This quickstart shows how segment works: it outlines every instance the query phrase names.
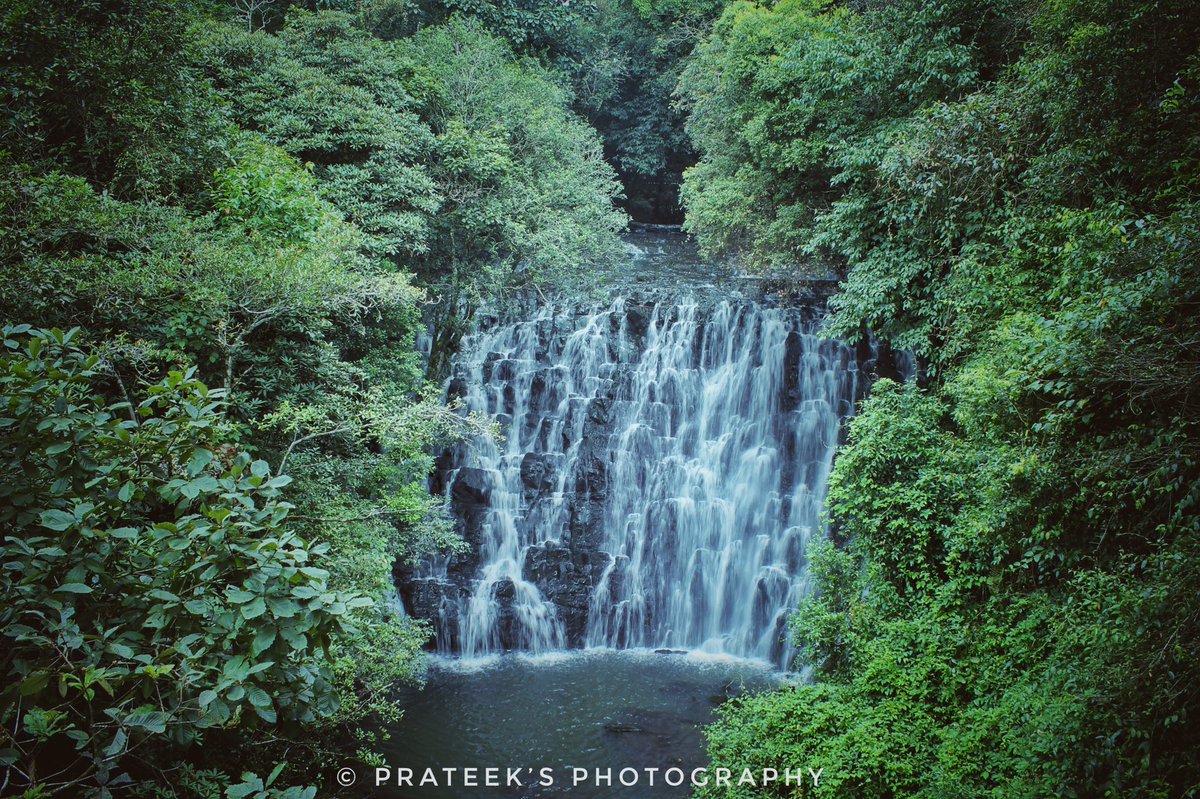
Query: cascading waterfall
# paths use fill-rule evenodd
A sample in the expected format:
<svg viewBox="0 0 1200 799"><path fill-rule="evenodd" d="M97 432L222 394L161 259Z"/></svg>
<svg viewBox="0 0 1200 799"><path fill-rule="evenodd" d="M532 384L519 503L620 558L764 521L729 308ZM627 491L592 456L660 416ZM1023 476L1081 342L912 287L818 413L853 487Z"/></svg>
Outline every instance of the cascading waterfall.
<svg viewBox="0 0 1200 799"><path fill-rule="evenodd" d="M695 300L650 303L623 300L591 312L546 308L533 318L477 333L466 340L450 386L469 409L497 420L504 438L460 447L444 476L447 491L466 529L472 553L431 563L415 576L414 602L434 621L439 649L469 657L513 649L541 652L577 646L700 649L787 663L786 617L807 589L804 555L807 541L820 528L820 511L843 417L851 412L859 389L857 363L849 347L816 336L817 321L804 309L766 307L742 299L703 303Z"/></svg>

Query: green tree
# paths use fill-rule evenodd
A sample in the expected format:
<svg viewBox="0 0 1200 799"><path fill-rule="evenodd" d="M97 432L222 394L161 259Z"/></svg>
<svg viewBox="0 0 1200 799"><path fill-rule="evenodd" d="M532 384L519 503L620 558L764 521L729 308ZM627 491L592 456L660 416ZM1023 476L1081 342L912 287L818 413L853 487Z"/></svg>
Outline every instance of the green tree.
<svg viewBox="0 0 1200 799"><path fill-rule="evenodd" d="M746 246L756 260L802 270L804 258L825 260L845 277L830 305L829 333L856 338L870 331L923 361L921 385L878 382L854 421L831 478L828 511L834 536L809 553L818 590L799 610L793 628L816 682L731 706L708 736L717 763L760 768L810 762L826 768L821 787L834 796L1192 796L1199 779L1193 759L1200 645L1195 565L1200 543L1197 379L1196 177L1199 20L1187 3L1114 2L1037 6L959 2L892 14L902 7L731 7L690 68L695 130L705 158L690 177L695 224L715 224L709 247ZM806 70L818 53L837 55L836 69ZM711 786L706 795L751 795ZM766 35L788 23L796 26L788 36ZM803 148L804 158L787 160L789 147ZM760 164L755 145L773 155ZM736 155L723 163L722 142Z"/></svg>
<svg viewBox="0 0 1200 799"><path fill-rule="evenodd" d="M313 14L294 9L277 36L220 29L208 39L202 60L243 125L261 131L274 143L313 164L319 191L367 232L366 249L409 267L436 300L435 341L428 371L435 377L444 374L448 358L479 306L530 286L542 289L570 281L584 264L604 262L619 250L616 234L625 221L611 206L618 187L593 132L569 111L570 96L542 66L514 56L509 46L473 21L459 19L399 41L382 42L356 27L352 15L330 12Z"/></svg>
<svg viewBox="0 0 1200 799"><path fill-rule="evenodd" d="M178 772L180 754L208 736L242 728L316 721L337 711L330 654L333 639L352 630L351 616L374 603L360 594L327 590L327 545L303 540L284 527L290 506L278 497L290 480L226 442L229 432L219 392L211 392L189 372L173 372L134 402L108 402L98 388L113 377L111 353L87 354L73 345L74 333L5 327L0 373L4 402L0 423L1 523L5 529L0 589L3 594L4 758L10 787L106 796L114 786Z"/></svg>

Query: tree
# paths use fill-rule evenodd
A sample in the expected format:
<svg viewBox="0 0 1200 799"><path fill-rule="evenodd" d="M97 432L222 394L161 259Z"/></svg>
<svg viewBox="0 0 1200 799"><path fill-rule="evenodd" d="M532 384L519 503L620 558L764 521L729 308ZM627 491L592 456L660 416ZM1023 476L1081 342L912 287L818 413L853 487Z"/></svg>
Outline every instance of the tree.
<svg viewBox="0 0 1200 799"><path fill-rule="evenodd" d="M337 711L329 652L333 637L349 632L354 611L374 604L360 594L326 590L326 545L303 540L284 527L290 506L277 498L290 479L224 441L229 432L219 392L211 392L189 372L172 372L135 403L106 401L97 389L111 376L112 362L101 353L87 354L75 346L76 333L5 327L0 373L4 402L0 421L1 523L5 528L0 590L3 595L4 722L6 782L13 787L104 796L123 783L178 772L180 754L209 735L258 726L315 721Z"/></svg>

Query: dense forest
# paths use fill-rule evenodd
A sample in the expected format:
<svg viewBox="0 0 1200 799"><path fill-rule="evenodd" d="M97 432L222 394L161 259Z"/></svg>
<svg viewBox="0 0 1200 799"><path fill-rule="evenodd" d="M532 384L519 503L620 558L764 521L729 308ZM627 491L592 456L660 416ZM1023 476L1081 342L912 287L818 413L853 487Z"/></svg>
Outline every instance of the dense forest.
<svg viewBox="0 0 1200 799"><path fill-rule="evenodd" d="M782 0L768 7L738 1L727 7L684 71L680 88L701 160L683 183L690 229L712 250L738 246L768 267L803 261L836 269L844 278L832 302L831 332L853 336L867 329L921 359L923 376L913 384L878 381L855 419L835 467L828 503L832 537L810 554L820 594L801 608L792 626L816 675L812 684L732 707L709 738L717 762L816 762L827 768L825 794L848 797L1069 796L1180 797L1200 793L1200 467L1198 463L1200 302L1200 9L1190 2L888 2L866 6Z"/></svg>
<svg viewBox="0 0 1200 799"><path fill-rule="evenodd" d="M1185 797L1200 792L1200 13L1191 0L776 0L85 0L13 0L0 15L0 255L0 386L1 795L283 798L333 794L333 765L380 762L374 738L403 711L392 688L420 681L429 629L397 608L394 569L464 545L427 480L439 447L495 429L441 396L450 358L481 311L525 298L592 290L596 272L619 257L627 220L683 223L705 251L794 286L836 274L826 334L914 354L915 380L877 379L848 429L826 503L829 532L807 555L816 588L790 626L807 681L728 703L706 733L712 763L736 769L821 764L821 795L848 797ZM776 787L706 786L701 796L791 795Z"/></svg>

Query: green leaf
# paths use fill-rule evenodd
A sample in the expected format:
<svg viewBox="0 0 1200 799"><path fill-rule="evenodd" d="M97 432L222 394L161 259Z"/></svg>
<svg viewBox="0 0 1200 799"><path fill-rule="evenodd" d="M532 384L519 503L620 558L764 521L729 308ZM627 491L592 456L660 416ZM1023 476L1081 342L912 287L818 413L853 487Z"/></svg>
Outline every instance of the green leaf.
<svg viewBox="0 0 1200 799"><path fill-rule="evenodd" d="M278 618L290 618L294 616L299 612L299 608L295 602L289 599L272 597L267 600L269 606L274 616Z"/></svg>
<svg viewBox="0 0 1200 799"><path fill-rule="evenodd" d="M171 717L168 713L149 709L139 709L128 715L123 719L124 725L145 729L150 732L160 734L165 732L167 723Z"/></svg>
<svg viewBox="0 0 1200 799"><path fill-rule="evenodd" d="M250 703L256 707L263 708L272 706L272 702L271 698L265 690L258 686L251 686L248 690L248 696Z"/></svg>
<svg viewBox="0 0 1200 799"><path fill-rule="evenodd" d="M277 636L276 630L272 627L268 627L258 631L253 640L250 652L252 656L257 656L270 647L274 642Z"/></svg>
<svg viewBox="0 0 1200 799"><path fill-rule="evenodd" d="M123 752L128 739L127 735L123 729L118 729L113 739L110 743L103 751L104 756L112 757Z"/></svg>
<svg viewBox="0 0 1200 799"><path fill-rule="evenodd" d="M55 509L45 511L41 514L40 519L42 526L55 531L63 531L74 525L76 520L74 516L63 511Z"/></svg>
<svg viewBox="0 0 1200 799"><path fill-rule="evenodd" d="M48 684L49 678L49 673L45 671L35 671L25 678L20 685L20 694L23 696L29 696L41 691Z"/></svg>
<svg viewBox="0 0 1200 799"><path fill-rule="evenodd" d="M256 775L248 774L242 774L244 782L238 785L234 785L227 788L225 792L226 799L244 799L252 794L257 793L264 788ZM249 782L250 778L256 782Z"/></svg>
<svg viewBox="0 0 1200 799"><path fill-rule="evenodd" d="M251 592L240 589L230 588L226 590L226 596L233 602L239 604L243 604L251 601L258 596Z"/></svg>
<svg viewBox="0 0 1200 799"><path fill-rule="evenodd" d="M79 583L65 583L54 589L57 592L80 594L88 594L93 593L93 589L85 584Z"/></svg>
<svg viewBox="0 0 1200 799"><path fill-rule="evenodd" d="M242 606L241 611L243 617L247 619L252 619L262 615L266 610L266 606L262 597L256 597L253 601Z"/></svg>
<svg viewBox="0 0 1200 799"><path fill-rule="evenodd" d="M116 642L110 642L107 646L108 651L117 656L123 658L132 658L134 655L134 650L127 645Z"/></svg>
<svg viewBox="0 0 1200 799"><path fill-rule="evenodd" d="M201 473L214 458L213 452L206 448L201 448L197 447L194 451L187 468L187 472L189 476L193 477Z"/></svg>

